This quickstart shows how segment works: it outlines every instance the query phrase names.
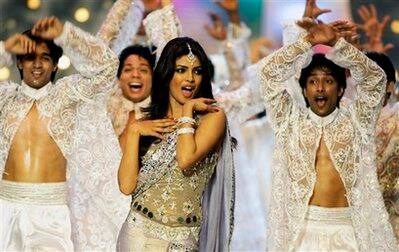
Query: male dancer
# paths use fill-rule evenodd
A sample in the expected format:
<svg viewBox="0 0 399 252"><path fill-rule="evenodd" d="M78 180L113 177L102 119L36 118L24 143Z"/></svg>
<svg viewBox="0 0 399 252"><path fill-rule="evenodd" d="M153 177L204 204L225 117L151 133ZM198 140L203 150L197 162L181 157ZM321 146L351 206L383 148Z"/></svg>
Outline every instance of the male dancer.
<svg viewBox="0 0 399 252"><path fill-rule="evenodd" d="M309 32L297 41L282 48L264 59L261 65L262 90L268 116L276 137L276 145L274 161L272 169L272 189L269 217L268 245L270 250L295 250L299 251L324 250L374 250L395 251L399 248L394 237L382 199L375 171L374 154L374 128L380 109L385 89L386 77L382 70L361 52L339 37L352 35L344 28L334 30L330 25L318 24L311 20L305 20L299 24ZM309 65L302 70L299 80L308 108L301 108L287 92L283 83L308 61L312 47L318 43L334 47L326 57L322 55L314 55ZM343 67L348 68L358 84L359 93L356 102L349 108L339 108L339 102L346 86L346 76Z"/></svg>
<svg viewBox="0 0 399 252"><path fill-rule="evenodd" d="M76 140L74 134L77 105L89 99L98 93L106 91L113 79L117 66L117 59L109 48L100 40L84 32L68 22L64 24L54 17L47 17L39 20L28 33L13 35L0 44L0 60L1 66L10 61L12 53L17 55L17 64L21 74L22 84L7 82L1 84L0 121L0 170L2 174L0 185L0 215L2 216L0 228L0 250L57 250L72 251L74 246L71 239L71 225L68 204L75 204L76 198L68 194L67 183L79 176L108 185L99 190L92 188L103 208L96 209L104 213L109 205L116 207L122 196L115 189L117 185L116 178L102 177L97 174L88 174L67 170L67 161ZM53 84L59 58L62 54L62 48L80 74L64 78ZM75 228L82 228L86 223L77 222ZM79 216L80 212L75 212L72 217ZM95 222L96 215L90 220ZM98 238L98 243L104 242Z"/></svg>

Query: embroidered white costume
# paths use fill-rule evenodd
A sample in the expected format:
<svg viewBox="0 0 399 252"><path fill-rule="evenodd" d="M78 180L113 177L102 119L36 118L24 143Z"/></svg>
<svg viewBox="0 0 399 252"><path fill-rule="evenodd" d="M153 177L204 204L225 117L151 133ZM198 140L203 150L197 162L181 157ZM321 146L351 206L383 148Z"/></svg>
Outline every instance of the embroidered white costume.
<svg viewBox="0 0 399 252"><path fill-rule="evenodd" d="M388 215L384 206L376 175L374 156L374 131L385 88L386 79L382 70L373 62L355 48L342 39L338 41L327 57L338 65L350 69L352 76L358 84L357 88L358 92L356 102L348 108L337 109L327 117L319 117L309 110L298 106L284 88L283 82L291 77L310 60L311 50L311 45L302 38L294 43L284 47L262 60L260 71L262 80L262 92L271 125L275 133L276 141L272 171L272 187L270 207L268 222L268 230L267 245L269 250L294 250L298 236L304 226L304 220L309 208L308 204L316 181L315 158L321 137L324 139L335 167L339 173L345 186L349 205L352 224L355 231L356 240L359 250L397 251L398 247L388 220Z"/></svg>
<svg viewBox="0 0 399 252"><path fill-rule="evenodd" d="M109 25L107 19L103 24L98 35L104 40L108 41L112 44L111 48L118 54L126 47L130 45L140 25L143 15L144 6L141 1L134 1L125 17L123 10L127 8L126 3L122 5L116 2L109 15L114 20L119 20L119 22L114 21L113 25ZM146 32L149 39L157 48L157 56L159 56L163 48L169 40L178 37L181 33L181 25L179 20L176 15L172 5L168 5L161 9L151 12L143 21ZM125 128L129 118L129 112L135 111L135 118L138 119L142 118L141 108L149 107L150 101L150 97L136 104L124 97L116 79L115 78L113 89L107 96L108 101L106 103L107 110L117 136L121 135ZM104 106L104 101L98 98L97 103L99 107ZM120 30L117 32L116 24L120 26ZM113 15L114 12L121 14L117 16ZM108 39L113 36L114 40ZM118 0L120 1L129 2L125 0Z"/></svg>
<svg viewBox="0 0 399 252"><path fill-rule="evenodd" d="M86 171L85 176L95 175L105 181L86 179L72 180L77 186L70 187L78 196L73 207L83 218L79 221L77 229L72 229L74 239L80 241L75 243L75 250L101 250L114 251L116 247L117 236L128 213L130 198L120 193L117 181L117 174L122 153L105 105L110 93L109 89L104 92L95 95L77 107L76 122L76 139L74 148L68 160L68 170ZM130 34L135 34L141 22L144 8L141 1L123 0L117 0L110 10L96 36L108 45L112 45L112 49L118 53L123 49L122 44L127 45L131 40ZM97 190L102 191L109 197L113 197L118 200L117 204L105 203L95 195L91 196L82 188L87 188L89 192L93 193ZM117 62L116 67L108 79L104 79L107 83L101 84L113 88L116 76ZM107 188L112 186L112 192Z"/></svg>
<svg viewBox="0 0 399 252"><path fill-rule="evenodd" d="M379 180L385 204L397 239L399 239L399 103L397 102L394 104L387 104L382 110L377 124L376 133L377 170Z"/></svg>
<svg viewBox="0 0 399 252"><path fill-rule="evenodd" d="M116 179L122 153L117 138L124 130L128 120L129 112L135 110L136 119L141 118L140 108L148 106L150 98L136 104L127 99L123 96L116 79L116 70L102 85L111 85L112 91L99 94L78 107L76 131L79 136L68 163L72 170L79 170L83 169L88 171L88 176L91 172L105 177L109 175ZM144 7L142 1L118 0L113 6L96 36L111 46L112 50L118 54L131 43L141 23L143 17ZM108 215L113 217L113 223L107 222L94 229L90 224L94 221L82 221L79 229L73 229L75 236L80 238L79 244L84 244L85 249L114 249L118 233L129 211L130 199L119 192L118 185L114 184L114 189L122 198L118 206L113 206L116 212L108 211ZM107 218L101 218L95 214L95 209L88 206L87 196L82 192L78 194L83 196L76 203L76 209L97 220L107 221ZM176 21L171 5L149 14L147 18L156 15L167 23ZM149 32L160 39L154 41L155 45L160 45L169 37L178 36L168 32L175 29L166 27L164 30L165 38L154 32ZM149 22L145 29L152 30L151 26L157 26L160 22ZM78 183L92 183L82 180Z"/></svg>
<svg viewBox="0 0 399 252"><path fill-rule="evenodd" d="M68 206L71 213L72 231L72 239L76 250L113 250L115 246L117 228L111 227L120 225L125 214L122 207L126 202L126 198L119 192L116 174L118 170L111 170L104 166L97 165L93 160L114 150L108 148L107 143L93 147L94 153L86 150L79 153L79 158L72 158L80 141L84 141L85 134L78 131L80 122L76 119L80 111L79 104L88 101L95 95L109 90L118 64L117 59L107 46L98 39L66 22L62 34L53 41L61 46L80 74L74 75L58 80L54 85L50 83L45 86L45 94L35 98L30 92L25 91L25 86L10 82L2 83L0 93L1 98L0 105L1 110L0 115L0 172L3 173L6 159L14 136L20 124L34 103L36 104L40 117L47 125L49 135L54 139L67 161ZM3 43L0 43L0 63L4 65L11 56L5 52ZM77 163L78 160L85 160L85 164ZM39 189L38 199L43 199ZM50 195L48 188L43 191Z"/></svg>

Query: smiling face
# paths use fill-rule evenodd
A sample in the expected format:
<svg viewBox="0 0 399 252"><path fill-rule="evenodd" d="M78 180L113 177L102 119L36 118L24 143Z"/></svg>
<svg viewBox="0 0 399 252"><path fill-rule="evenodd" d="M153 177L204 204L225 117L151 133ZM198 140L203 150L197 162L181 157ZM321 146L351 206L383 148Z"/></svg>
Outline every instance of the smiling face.
<svg viewBox="0 0 399 252"><path fill-rule="evenodd" d="M176 60L174 74L172 79L170 83L169 90L170 101L173 100L182 105L187 101L195 97L199 90L202 80L202 67L199 60L196 56L194 60L190 62L187 55L183 55Z"/></svg>
<svg viewBox="0 0 399 252"><path fill-rule="evenodd" d="M37 44L36 48L34 53L25 55L21 57L17 64L18 68L22 70L23 81L28 85L33 88L38 89L42 87L51 81L51 76L53 72L57 70L57 67L50 55L50 51L47 45L43 42Z"/></svg>
<svg viewBox="0 0 399 252"><path fill-rule="evenodd" d="M343 94L344 89L340 88L335 78L331 74L328 68L322 67L324 68L317 68L313 69L308 77L307 76L305 89L303 91L305 98L307 98L310 108L314 113L320 116L326 116L330 114L338 105L338 100Z"/></svg>
<svg viewBox="0 0 399 252"><path fill-rule="evenodd" d="M122 90L124 97L136 103L142 101L148 97L151 93L152 81L152 70L150 65L147 60L137 55L133 54L126 58L119 79L119 84Z"/></svg>

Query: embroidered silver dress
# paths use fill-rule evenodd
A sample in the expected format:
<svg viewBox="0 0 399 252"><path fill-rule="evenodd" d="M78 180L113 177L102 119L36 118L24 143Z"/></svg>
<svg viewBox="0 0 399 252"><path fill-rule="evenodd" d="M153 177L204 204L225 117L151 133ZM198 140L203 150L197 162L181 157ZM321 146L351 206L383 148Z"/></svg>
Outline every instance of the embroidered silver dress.
<svg viewBox="0 0 399 252"><path fill-rule="evenodd" d="M143 158L136 189L132 196L132 202L130 214L121 231L118 244L118 251L140 251L144 250L169 251L197 251L200 245L204 247L201 251L216 251L220 248L227 248L231 237L234 200L234 174L229 133L226 135L223 145L209 153L183 174L176 161L176 153L177 133L173 132L167 136L167 141L153 143ZM216 238L216 243L211 240L210 235ZM214 193L215 189L219 195L215 198ZM203 244L199 244L200 239Z"/></svg>
<svg viewBox="0 0 399 252"><path fill-rule="evenodd" d="M268 219L267 248L273 251L278 250L282 251L293 250L305 217L316 179L315 162L315 157L321 137L324 139L335 167L339 173L346 189L348 202L351 209L351 218L360 251L397 251L398 247L388 220L388 216L381 195L376 174L374 134L375 127L385 89L386 77L382 70L362 53L342 39L338 41L327 57L338 65L350 69L353 78L357 83L357 97L355 102L347 108L336 109L333 113L325 117L319 117L309 110L297 105L285 89L283 82L291 77L310 60L311 52L311 45L302 38L292 44L284 47L262 60L260 71L262 82L261 90L265 103L270 122L276 138L276 145L272 170L272 181L270 209Z"/></svg>

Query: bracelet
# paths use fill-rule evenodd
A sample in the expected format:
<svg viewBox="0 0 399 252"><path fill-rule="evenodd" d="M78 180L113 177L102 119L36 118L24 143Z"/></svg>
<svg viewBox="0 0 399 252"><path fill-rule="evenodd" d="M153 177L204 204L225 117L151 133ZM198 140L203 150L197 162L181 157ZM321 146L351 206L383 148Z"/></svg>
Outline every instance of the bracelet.
<svg viewBox="0 0 399 252"><path fill-rule="evenodd" d="M177 135L186 134L194 134L195 131L194 128L188 127L183 127L185 128L181 128L177 130Z"/></svg>
<svg viewBox="0 0 399 252"><path fill-rule="evenodd" d="M192 124L194 126L198 125L197 124L196 120L192 118L188 117L181 117L177 119L177 124L180 125L186 123Z"/></svg>

